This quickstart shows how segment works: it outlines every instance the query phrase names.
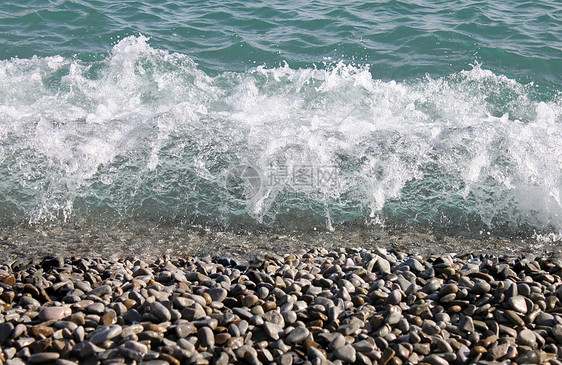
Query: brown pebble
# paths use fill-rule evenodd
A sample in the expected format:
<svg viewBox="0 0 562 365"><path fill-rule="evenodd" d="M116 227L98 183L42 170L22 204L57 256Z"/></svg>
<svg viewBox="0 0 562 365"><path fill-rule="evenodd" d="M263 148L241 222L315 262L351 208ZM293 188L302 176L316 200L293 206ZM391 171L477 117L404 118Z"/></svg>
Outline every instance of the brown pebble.
<svg viewBox="0 0 562 365"><path fill-rule="evenodd" d="M54 332L54 329L50 327L46 326L39 325L31 327L31 334L35 337L39 335L43 335L43 336L47 337L51 336Z"/></svg>
<svg viewBox="0 0 562 365"><path fill-rule="evenodd" d="M127 299L122 302L125 307L129 310L134 307L137 303L135 300L131 299Z"/></svg>
<svg viewBox="0 0 562 365"><path fill-rule="evenodd" d="M241 347L244 343L244 339L241 337L231 337L231 338L227 340L227 347L231 348L229 349L235 350Z"/></svg>
<svg viewBox="0 0 562 365"><path fill-rule="evenodd" d="M0 300L1 300L7 303L11 303L15 297L15 292L11 291L6 291L1 294L0 295Z"/></svg>
<svg viewBox="0 0 562 365"><path fill-rule="evenodd" d="M485 347L481 346L474 346L470 351L470 355L473 357L478 355L479 354L483 354L487 352L487 350Z"/></svg>
<svg viewBox="0 0 562 365"><path fill-rule="evenodd" d="M220 345L227 343L227 342L231 337L232 336L228 333L220 333L216 335L215 336L215 344Z"/></svg>
<svg viewBox="0 0 562 365"><path fill-rule="evenodd" d="M275 309L277 306L277 304L273 301L266 301L262 306L265 312Z"/></svg>
<svg viewBox="0 0 562 365"><path fill-rule="evenodd" d="M449 307L448 311L450 312L448 313L459 313L462 309L463 308L459 305L454 305L450 307Z"/></svg>
<svg viewBox="0 0 562 365"><path fill-rule="evenodd" d="M144 322L140 324L143 326L143 327L145 331L153 331L159 333L164 333L168 330L164 327L150 322Z"/></svg>
<svg viewBox="0 0 562 365"><path fill-rule="evenodd" d="M159 359L161 359L167 362L172 365L181 365L181 362L177 359L171 355L164 353L161 352L159 355Z"/></svg>
<svg viewBox="0 0 562 365"><path fill-rule="evenodd" d="M101 320L104 325L111 325L116 323L117 321L117 316L115 311L113 310L108 310L107 313L102 316Z"/></svg>
<svg viewBox="0 0 562 365"><path fill-rule="evenodd" d="M246 307L251 307L255 305L259 300L259 298L255 295L246 295L242 300L242 305Z"/></svg>
<svg viewBox="0 0 562 365"><path fill-rule="evenodd" d="M1 279L1 281L2 283L9 286L13 286L16 282L15 276L11 275Z"/></svg>
<svg viewBox="0 0 562 365"><path fill-rule="evenodd" d="M489 336L482 340L482 346L487 347L494 343L498 340L498 336L492 335L493 336Z"/></svg>
<svg viewBox="0 0 562 365"><path fill-rule="evenodd" d="M213 301L213 300L209 293L206 292L202 294L203 298L205 299L206 305L210 305Z"/></svg>

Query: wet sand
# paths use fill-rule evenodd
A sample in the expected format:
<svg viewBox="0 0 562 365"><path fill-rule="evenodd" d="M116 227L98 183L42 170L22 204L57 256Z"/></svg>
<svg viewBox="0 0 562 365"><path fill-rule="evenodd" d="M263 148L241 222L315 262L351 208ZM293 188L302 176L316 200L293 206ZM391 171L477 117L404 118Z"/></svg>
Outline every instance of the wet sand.
<svg viewBox="0 0 562 365"><path fill-rule="evenodd" d="M458 254L487 254L497 256L523 256L530 253L539 256L555 259L562 258L560 242L542 242L531 238L465 237L431 233L420 229L344 228L331 232L318 230L309 232L277 232L243 233L189 226L160 226L149 224L138 223L125 226L108 226L68 225L51 227L33 226L14 228L0 228L0 248L2 255L0 262L10 262L14 260L34 260L49 256L78 257L97 257L112 258L137 257L154 258L166 255L178 257L187 257L191 256L235 259L241 262L270 253L284 254L316 248L335 249L343 247L368 249L383 248L408 254L424 255L449 253Z"/></svg>

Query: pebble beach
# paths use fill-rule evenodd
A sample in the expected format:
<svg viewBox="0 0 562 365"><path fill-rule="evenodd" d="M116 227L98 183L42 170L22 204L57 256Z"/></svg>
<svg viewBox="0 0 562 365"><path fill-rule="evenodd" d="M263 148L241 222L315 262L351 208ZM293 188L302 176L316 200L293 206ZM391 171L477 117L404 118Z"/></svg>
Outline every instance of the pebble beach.
<svg viewBox="0 0 562 365"><path fill-rule="evenodd" d="M554 256L518 252L507 256L495 253L439 252L435 246L422 252L401 250L397 245L385 247L380 243L359 247L285 247L285 254L273 248L236 254L218 250L221 256L200 252L196 255L160 254L149 256L136 254L67 256L58 254L42 258L21 255L0 265L0 362L7 364L49 363L60 364L286 364L562 364L562 261Z"/></svg>

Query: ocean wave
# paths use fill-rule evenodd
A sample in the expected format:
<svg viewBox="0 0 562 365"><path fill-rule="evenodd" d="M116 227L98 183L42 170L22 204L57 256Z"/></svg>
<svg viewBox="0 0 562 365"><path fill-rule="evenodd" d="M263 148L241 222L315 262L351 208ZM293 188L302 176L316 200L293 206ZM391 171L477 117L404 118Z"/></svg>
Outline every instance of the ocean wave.
<svg viewBox="0 0 562 365"><path fill-rule="evenodd" d="M372 66L333 62L304 68L258 66L243 72L206 73L190 56L154 48L144 36L130 36L118 42L107 56L94 62L61 56L0 60L0 218L5 222L54 222L89 217L107 217L120 220L141 218L180 219L227 226L308 227L321 225L329 229L342 224L369 224L373 222L420 224L439 229L479 232L557 232L562 230L562 152L558 146L562 136L562 98L560 93L540 91L532 82L525 84L476 64L456 74L391 81L373 78Z"/></svg>

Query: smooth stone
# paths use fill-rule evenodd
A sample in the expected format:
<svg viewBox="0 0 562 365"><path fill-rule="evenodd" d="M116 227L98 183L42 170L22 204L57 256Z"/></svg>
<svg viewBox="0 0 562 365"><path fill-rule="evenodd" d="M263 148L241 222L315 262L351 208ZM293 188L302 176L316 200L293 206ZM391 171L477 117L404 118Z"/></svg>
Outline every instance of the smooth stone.
<svg viewBox="0 0 562 365"><path fill-rule="evenodd" d="M297 344L301 343L309 336L310 332L307 328L299 326L295 328L286 336L285 341L286 342L290 344Z"/></svg>
<svg viewBox="0 0 562 365"><path fill-rule="evenodd" d="M444 358L438 355L434 354L432 355L431 355L424 357L423 361L426 363L433 365L449 365L449 361L448 361Z"/></svg>
<svg viewBox="0 0 562 365"><path fill-rule="evenodd" d="M213 331L208 327L203 327L198 330L197 335L198 338L202 346L207 347L211 347L215 345L215 339Z"/></svg>
<svg viewBox="0 0 562 365"><path fill-rule="evenodd" d="M469 357L470 355L470 350L465 344L461 345L457 351L457 359L460 364L468 364L470 359Z"/></svg>
<svg viewBox="0 0 562 365"><path fill-rule="evenodd" d="M65 329L65 328L71 331L75 330L78 326L79 325L74 322L70 321L60 320L62 321L58 321L53 324L56 328L61 329Z"/></svg>
<svg viewBox="0 0 562 365"><path fill-rule="evenodd" d="M123 346L130 349L138 352L144 354L148 353L148 349L149 350L147 345L136 341L126 341L124 345Z"/></svg>
<svg viewBox="0 0 562 365"><path fill-rule="evenodd" d="M460 329L466 332L467 332L471 333L475 331L474 323L472 317L468 316L464 316L461 320L459 326Z"/></svg>
<svg viewBox="0 0 562 365"><path fill-rule="evenodd" d="M394 305L399 304L402 298L402 295L400 290L398 289L396 289L392 291L386 299L385 302L387 304Z"/></svg>
<svg viewBox="0 0 562 365"><path fill-rule="evenodd" d="M508 303L511 308L516 311L523 314L527 313L528 310L526 301L524 297L522 296L515 296L508 299Z"/></svg>
<svg viewBox="0 0 562 365"><path fill-rule="evenodd" d="M185 308L181 311L182 317L190 321L196 320L206 316L206 312L203 308L199 303L194 303L191 307Z"/></svg>
<svg viewBox="0 0 562 365"><path fill-rule="evenodd" d="M107 329L101 331L95 334L90 338L90 342L91 342L96 345L98 345L104 342L104 341L112 339L118 336L122 333L122 328L118 325L114 325Z"/></svg>
<svg viewBox="0 0 562 365"><path fill-rule="evenodd" d="M122 328L122 331L121 336L123 337L127 337L131 335L135 335L142 332L144 329L144 327L140 324L134 324L132 325L126 326Z"/></svg>
<svg viewBox="0 0 562 365"><path fill-rule="evenodd" d="M398 312L392 312L394 313L390 313L385 319L386 323L387 323L392 326L393 325L398 324L402 318L402 314Z"/></svg>
<svg viewBox="0 0 562 365"><path fill-rule="evenodd" d="M551 329L552 334L556 340L559 344L562 344L562 324L557 324Z"/></svg>
<svg viewBox="0 0 562 365"><path fill-rule="evenodd" d="M352 345L356 350L356 351L364 353L373 351L375 349L374 345L370 342L366 340L362 340L352 344Z"/></svg>
<svg viewBox="0 0 562 365"><path fill-rule="evenodd" d="M248 295L244 297L242 301L242 305L245 307L253 307L257 302L258 304L259 298L255 295Z"/></svg>
<svg viewBox="0 0 562 365"><path fill-rule="evenodd" d="M279 340L280 336L280 335L283 331L283 328L277 324L265 321L263 325L264 330L269 337L274 340Z"/></svg>
<svg viewBox="0 0 562 365"><path fill-rule="evenodd" d="M150 304L150 309L151 307L150 313L152 314L162 322L166 322L171 320L171 314L169 310L164 305L159 302L155 302Z"/></svg>
<svg viewBox="0 0 562 365"><path fill-rule="evenodd" d="M491 347L488 351L493 360L496 360L503 357L507 355L510 345L507 341L506 343L503 343L496 346Z"/></svg>
<svg viewBox="0 0 562 365"><path fill-rule="evenodd" d="M434 335L438 334L441 330L441 328L434 322L430 320L425 320L422 326L422 332L423 332L429 335Z"/></svg>
<svg viewBox="0 0 562 365"><path fill-rule="evenodd" d="M338 333L336 337L335 335L334 337L328 345L328 349L332 351L334 351L346 345L346 340L344 336L342 334Z"/></svg>
<svg viewBox="0 0 562 365"><path fill-rule="evenodd" d="M293 363L293 358L292 354L283 354L278 358L277 363L279 365L292 365Z"/></svg>
<svg viewBox="0 0 562 365"><path fill-rule="evenodd" d="M51 336L54 332L54 329L47 326L37 325L32 327L31 327L30 331L33 336L36 337L40 335L47 337Z"/></svg>
<svg viewBox="0 0 562 365"><path fill-rule="evenodd" d="M210 288L209 295L210 295L212 300L218 302L223 302L226 298L228 294L228 292L226 289L222 288L212 288L211 290Z"/></svg>
<svg viewBox="0 0 562 365"><path fill-rule="evenodd" d="M338 332L342 333L345 336L350 336L356 333L361 327L359 323L357 322L353 322L348 324L342 325L338 327Z"/></svg>
<svg viewBox="0 0 562 365"><path fill-rule="evenodd" d="M60 354L55 352L44 352L40 353L37 353L30 356L27 361L32 364L48 362L57 360L60 356Z"/></svg>
<svg viewBox="0 0 562 365"><path fill-rule="evenodd" d="M183 324L178 324L175 328L176 333L179 338L185 338L192 334L196 332L196 329L193 323L181 323Z"/></svg>
<svg viewBox="0 0 562 365"><path fill-rule="evenodd" d="M92 295L100 297L104 295L107 295L112 294L112 288L108 285L103 285L99 287L92 290L87 293L87 295Z"/></svg>
<svg viewBox="0 0 562 365"><path fill-rule="evenodd" d="M525 326L525 322L521 318L515 311L511 310L507 310L504 312L507 319L512 323L521 327Z"/></svg>
<svg viewBox="0 0 562 365"><path fill-rule="evenodd" d="M415 271L420 272L425 270L425 267L417 260L413 258L412 258L405 261L405 264L409 266L412 271Z"/></svg>
<svg viewBox="0 0 562 365"><path fill-rule="evenodd" d="M536 337L533 331L530 330L525 328L518 333L517 337L517 341L522 344L533 348L536 346Z"/></svg>
<svg viewBox="0 0 562 365"><path fill-rule="evenodd" d="M472 288L472 292L476 294L483 294L488 293L491 289L491 285L487 282L482 280L478 280Z"/></svg>
<svg viewBox="0 0 562 365"><path fill-rule="evenodd" d="M12 323L8 322L9 323L4 323L0 324L0 345L4 344L8 338L10 338L14 329L14 325Z"/></svg>
<svg viewBox="0 0 562 365"><path fill-rule="evenodd" d="M71 315L73 311L69 307L57 306L50 307L43 307L39 312L39 318L43 321L59 320Z"/></svg>
<svg viewBox="0 0 562 365"><path fill-rule="evenodd" d="M440 289L439 294L440 297L443 297L450 294L456 294L458 291L458 286L455 284L446 284Z"/></svg>
<svg viewBox="0 0 562 365"><path fill-rule="evenodd" d="M101 320L104 325L111 325L116 323L117 321L117 315L115 310L111 309L110 309L106 311L106 313L102 316ZM124 313L126 312L126 308L123 306L124 309L122 313Z"/></svg>
<svg viewBox="0 0 562 365"><path fill-rule="evenodd" d="M215 344L220 345L226 344L228 340L232 337L231 334L224 332L226 333L220 333L216 335L215 336Z"/></svg>
<svg viewBox="0 0 562 365"><path fill-rule="evenodd" d="M93 314L101 314L105 312L105 307L103 303L97 302L90 305L86 308L87 312Z"/></svg>
<svg viewBox="0 0 562 365"><path fill-rule="evenodd" d="M446 341L440 338L436 337L434 342L441 351L448 353L452 353L453 351L453 349L451 345Z"/></svg>
<svg viewBox="0 0 562 365"><path fill-rule="evenodd" d="M383 273L388 274L392 273L391 272L391 265L389 261L379 256L376 261L374 266L380 271Z"/></svg>
<svg viewBox="0 0 562 365"><path fill-rule="evenodd" d="M350 363L354 363L356 360L356 350L350 345L344 345L346 346L341 347L334 351L334 355L339 359L345 362Z"/></svg>

